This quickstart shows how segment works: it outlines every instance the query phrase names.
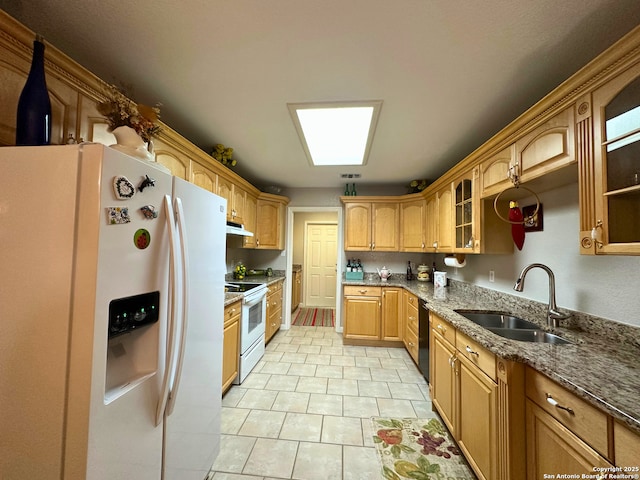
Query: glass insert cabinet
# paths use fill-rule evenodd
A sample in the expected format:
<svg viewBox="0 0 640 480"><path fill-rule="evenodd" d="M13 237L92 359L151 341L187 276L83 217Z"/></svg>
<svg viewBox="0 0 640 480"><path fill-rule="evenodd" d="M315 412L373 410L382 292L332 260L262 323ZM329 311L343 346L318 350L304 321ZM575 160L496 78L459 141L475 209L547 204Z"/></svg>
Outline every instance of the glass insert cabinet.
<svg viewBox="0 0 640 480"><path fill-rule="evenodd" d="M605 253L617 254L630 253L640 254L640 64L632 68L595 91L593 97L594 141L594 171L595 215L596 219L592 234L596 254Z"/></svg>

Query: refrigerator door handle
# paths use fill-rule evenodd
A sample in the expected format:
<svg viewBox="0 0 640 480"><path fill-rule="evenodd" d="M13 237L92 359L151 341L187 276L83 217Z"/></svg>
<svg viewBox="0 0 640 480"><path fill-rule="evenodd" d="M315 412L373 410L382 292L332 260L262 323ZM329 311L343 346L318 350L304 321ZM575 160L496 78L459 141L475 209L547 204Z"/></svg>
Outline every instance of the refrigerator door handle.
<svg viewBox="0 0 640 480"><path fill-rule="evenodd" d="M176 241L176 229L175 220L173 215L171 198L168 194L164 196L164 206L170 249L170 274L169 285L171 308L171 313L167 317L168 324L167 329L168 333L167 338L165 363L165 367L161 389L156 412L156 426L160 425L163 421L166 407L169 395L172 372L174 371L175 357L175 342L177 326L177 316L178 301L176 288L178 267L178 259L176 253L177 248Z"/></svg>
<svg viewBox="0 0 640 480"><path fill-rule="evenodd" d="M181 380L187 332L188 312L189 280L189 266L187 246L187 239L186 228L184 218L184 212L181 199L176 197L174 200L177 228L179 236L180 249L182 268L182 287L181 291L182 297L182 312L180 320L180 339L176 356L177 360L173 381L170 389L166 411L167 416L172 414L179 388L180 380Z"/></svg>

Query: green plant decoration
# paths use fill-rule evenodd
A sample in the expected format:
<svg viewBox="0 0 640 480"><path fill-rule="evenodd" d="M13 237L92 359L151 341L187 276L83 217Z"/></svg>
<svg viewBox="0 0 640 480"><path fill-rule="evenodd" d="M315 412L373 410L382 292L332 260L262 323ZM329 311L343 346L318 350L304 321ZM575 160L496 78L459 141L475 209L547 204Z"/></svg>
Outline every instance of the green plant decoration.
<svg viewBox="0 0 640 480"><path fill-rule="evenodd" d="M233 153L233 148L229 147L226 147L222 144L216 144L213 148L211 155L218 161L224 165L230 167L234 167L237 163L236 159L232 159Z"/></svg>

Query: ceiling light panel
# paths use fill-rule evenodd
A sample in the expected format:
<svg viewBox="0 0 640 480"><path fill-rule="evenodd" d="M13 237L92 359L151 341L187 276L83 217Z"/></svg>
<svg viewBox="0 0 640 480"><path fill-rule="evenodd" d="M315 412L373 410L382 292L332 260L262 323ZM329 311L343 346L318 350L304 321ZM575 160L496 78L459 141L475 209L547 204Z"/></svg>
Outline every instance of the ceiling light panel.
<svg viewBox="0 0 640 480"><path fill-rule="evenodd" d="M382 101L362 101L360 102L337 102L294 104L288 104L289 110L304 151L310 163L315 166L329 166L362 165L366 164Z"/></svg>

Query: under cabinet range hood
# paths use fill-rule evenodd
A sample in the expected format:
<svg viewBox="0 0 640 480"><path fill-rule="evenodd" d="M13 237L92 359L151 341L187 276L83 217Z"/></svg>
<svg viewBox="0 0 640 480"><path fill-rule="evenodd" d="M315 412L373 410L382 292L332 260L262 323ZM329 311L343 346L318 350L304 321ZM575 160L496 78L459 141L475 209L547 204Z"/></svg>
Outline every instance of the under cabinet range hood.
<svg viewBox="0 0 640 480"><path fill-rule="evenodd" d="M245 230L243 225L235 222L227 221L226 230L227 235L250 236L255 236L252 232Z"/></svg>

